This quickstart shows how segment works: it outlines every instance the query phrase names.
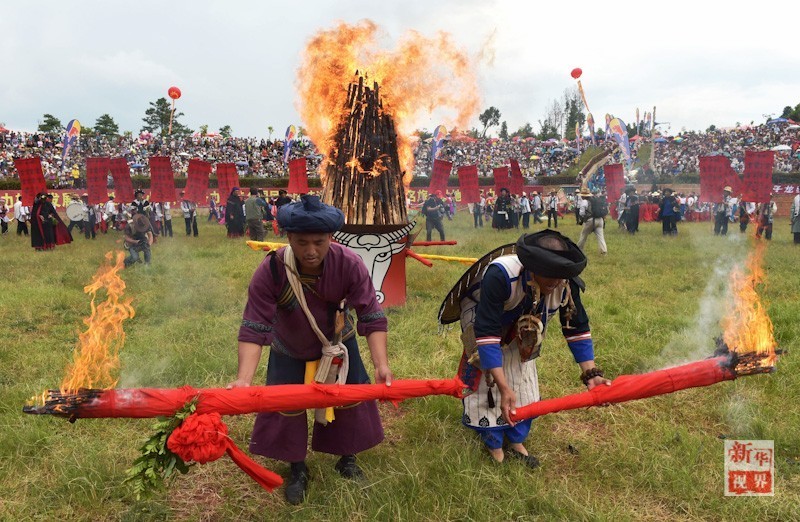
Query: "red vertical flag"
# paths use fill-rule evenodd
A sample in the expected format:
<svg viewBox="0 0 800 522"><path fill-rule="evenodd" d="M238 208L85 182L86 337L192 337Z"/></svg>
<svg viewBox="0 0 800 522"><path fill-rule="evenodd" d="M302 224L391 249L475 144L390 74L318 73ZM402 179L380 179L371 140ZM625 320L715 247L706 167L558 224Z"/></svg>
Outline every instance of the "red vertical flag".
<svg viewBox="0 0 800 522"><path fill-rule="evenodd" d="M109 170L109 165L110 161L109 157L86 157L87 184L88 200L90 205L101 204L107 201L108 197L107 181L107 177Z"/></svg>
<svg viewBox="0 0 800 522"><path fill-rule="evenodd" d="M610 203L614 203L618 201L624 187L623 164L608 164L604 166L604 173L606 186L607 200Z"/></svg>
<svg viewBox="0 0 800 522"><path fill-rule="evenodd" d="M433 169L429 189L429 193L435 193L438 191L446 192L447 188L448 182L453 166L452 162L438 159L435 159L433 163Z"/></svg>
<svg viewBox="0 0 800 522"><path fill-rule="evenodd" d="M516 159L510 159L510 169L511 175L510 180L510 184L509 188L512 194L517 194L515 195L520 196L523 190L524 185L524 181L519 163Z"/></svg>
<svg viewBox="0 0 800 522"><path fill-rule="evenodd" d="M476 203L480 201L477 165L469 165L467 166L460 166L457 170L461 194L461 203Z"/></svg>
<svg viewBox="0 0 800 522"><path fill-rule="evenodd" d="M509 170L508 166L502 166L493 168L493 173L495 181L495 195L499 197L501 189L505 188L508 189L510 181L509 174Z"/></svg>
<svg viewBox="0 0 800 522"><path fill-rule="evenodd" d="M175 190L174 178L169 157L150 157L149 161L151 176L151 189L150 200L156 202L177 202Z"/></svg>
<svg viewBox="0 0 800 522"><path fill-rule="evenodd" d="M211 171L211 163L197 159L191 159L188 164L187 179L185 194L187 200L195 202L201 202L205 201L209 178Z"/></svg>
<svg viewBox="0 0 800 522"><path fill-rule="evenodd" d="M306 194L309 190L308 186L307 161L305 157L300 158L296 158L289 161L289 180L287 190L288 193L293 194Z"/></svg>
<svg viewBox="0 0 800 522"><path fill-rule="evenodd" d="M239 181L237 171L234 163L218 163L216 169L220 198L222 205L227 200L232 190L232 188L238 186Z"/></svg>
<svg viewBox="0 0 800 522"><path fill-rule="evenodd" d="M764 151L758 152L756 151L746 150L744 159L745 167L741 193L744 201L748 202L765 203L769 202L770 194L772 191L772 178L774 163L774 151Z"/></svg>
<svg viewBox="0 0 800 522"><path fill-rule="evenodd" d="M26 206L32 206L36 195L41 192L46 192L47 188L43 173L40 157L36 157L21 159L23 158L14 159L14 164L20 180L23 203Z"/></svg>
<svg viewBox="0 0 800 522"><path fill-rule="evenodd" d="M739 193L740 178L730 165L730 160L723 156L705 156L700 158L700 195L699 200L702 202L717 203L722 202L723 188L730 185L733 196Z"/></svg>
<svg viewBox="0 0 800 522"><path fill-rule="evenodd" d="M109 165L114 183L115 198L119 202L131 203L135 198L130 172L130 169L127 162L123 157L110 159Z"/></svg>

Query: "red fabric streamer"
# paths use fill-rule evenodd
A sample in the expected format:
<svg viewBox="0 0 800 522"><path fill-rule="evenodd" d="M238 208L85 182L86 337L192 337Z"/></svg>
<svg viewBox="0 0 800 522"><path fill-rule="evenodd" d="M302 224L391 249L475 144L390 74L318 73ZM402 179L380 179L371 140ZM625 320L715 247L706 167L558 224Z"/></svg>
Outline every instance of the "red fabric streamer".
<svg viewBox="0 0 800 522"><path fill-rule="evenodd" d="M293 194L305 194L309 192L307 169L307 161L305 157L289 160L289 180L287 190L288 193Z"/></svg>
<svg viewBox="0 0 800 522"><path fill-rule="evenodd" d="M202 464L219 459L223 454L227 453L235 463L263 488L270 492L283 483L282 478L273 472L264 468L247 456L228 436L228 429L218 413L197 414L195 413L186 418L172 433L167 441L167 448L186 462L197 462Z"/></svg>
<svg viewBox="0 0 800 522"><path fill-rule="evenodd" d="M511 172L509 189L511 192L511 194L515 194L520 197L524 187L524 181L521 170L519 164L516 159L510 159L510 172Z"/></svg>
<svg viewBox="0 0 800 522"><path fill-rule="evenodd" d="M458 166L457 172L459 181L461 196L461 202L466 204L471 203L476 203L480 201L477 165Z"/></svg>
<svg viewBox="0 0 800 522"><path fill-rule="evenodd" d="M151 187L150 200L154 202L169 202L176 203L177 201L174 180L174 176L169 157L150 157L149 161L151 176Z"/></svg>
<svg viewBox="0 0 800 522"><path fill-rule="evenodd" d="M110 159L109 165L114 183L114 191L116 202L131 203L135 198L134 191L131 178L130 171L127 161L122 157Z"/></svg>
<svg viewBox="0 0 800 522"><path fill-rule="evenodd" d="M510 181L509 174L509 168L505 166L493 168L493 174L495 181L495 195L499 197L501 189L505 188L508 189Z"/></svg>
<svg viewBox="0 0 800 522"><path fill-rule="evenodd" d="M606 186L607 201L611 204L618 201L622 193L624 187L623 164L608 164L603 167Z"/></svg>
<svg viewBox="0 0 800 522"><path fill-rule="evenodd" d="M15 158L13 161L20 180L23 205L28 206L32 206L36 195L41 192L47 192L47 188L41 164L41 160L38 156L31 158Z"/></svg>
<svg viewBox="0 0 800 522"><path fill-rule="evenodd" d="M109 157L86 157L87 186L88 200L90 205L102 204L108 200L107 177L109 170L109 165L110 161Z"/></svg>
<svg viewBox="0 0 800 522"><path fill-rule="evenodd" d="M188 386L170 389L155 389L151 388L102 390L97 398L79 405L75 411L76 418L148 418L160 416L172 416L190 400L198 399L196 413L218 413L222 415L233 415L271 411L289 411L344 406L367 400L401 401L406 399L431 395L447 395L461 397L464 386L458 378L435 380L396 380L389 387L384 384L310 384L259 386L229 389L196 389Z"/></svg>
<svg viewBox="0 0 800 522"><path fill-rule="evenodd" d="M433 163L433 167L429 189L429 193L437 194L437 191L446 192L450 175L452 171L453 163L448 161L437 159L435 159Z"/></svg>
<svg viewBox="0 0 800 522"><path fill-rule="evenodd" d="M220 194L220 202L223 208L233 188L239 185L239 179L235 164L231 163L218 163L216 166L216 173L218 181L218 187Z"/></svg>
<svg viewBox="0 0 800 522"><path fill-rule="evenodd" d="M705 156L699 158L700 164L700 194L699 198L701 202L716 203L722 202L723 189L726 185L732 187L732 196L739 194L740 179L735 171L731 166L730 161L726 156Z"/></svg>
<svg viewBox="0 0 800 522"><path fill-rule="evenodd" d="M429 268L433 266L432 262L420 256L414 252L408 247L405 251L405 255L414 259L418 261Z"/></svg>
<svg viewBox="0 0 800 522"><path fill-rule="evenodd" d="M772 181L772 177L774 165L774 151L756 151L746 150L744 158L744 173L741 192L744 201L748 202L763 203L769 202L773 186Z"/></svg>
<svg viewBox="0 0 800 522"><path fill-rule="evenodd" d="M209 184L209 176L211 172L211 163L197 159L190 159L187 172L187 181L185 191L185 196L187 200L195 202L205 202Z"/></svg>
<svg viewBox="0 0 800 522"><path fill-rule="evenodd" d="M516 413L511 416L512 420L517 421L556 412L611 403L619 403L651 397L690 388L707 386L727 380L735 380L736 374L726 365L730 363L729 356L721 356L671 368L638 375L623 375L613 380L611 386L601 385L589 391L557 398L544 400L517 408Z"/></svg>

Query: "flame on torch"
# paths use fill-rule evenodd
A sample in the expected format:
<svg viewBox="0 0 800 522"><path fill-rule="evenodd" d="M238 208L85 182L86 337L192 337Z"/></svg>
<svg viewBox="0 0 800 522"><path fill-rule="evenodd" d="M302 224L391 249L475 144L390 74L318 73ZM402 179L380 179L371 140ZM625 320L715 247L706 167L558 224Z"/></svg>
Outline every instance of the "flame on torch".
<svg viewBox="0 0 800 522"><path fill-rule="evenodd" d="M751 352L761 355L762 366L774 366L777 359L776 348L777 344L773 334L773 325L757 292L759 286L764 284L765 275L762 265L765 248L764 243L758 243L755 249L748 257L746 264L747 272L736 267L731 273L731 290L734 298L729 313L722 319L723 335L723 340L729 349L740 354Z"/></svg>
<svg viewBox="0 0 800 522"><path fill-rule="evenodd" d="M379 28L373 21L365 20L353 25L342 23L332 29L318 32L307 44L297 76L298 109L309 137L326 157L330 158L336 146L334 136L347 96L347 88L357 70L380 85L384 111L390 113L396 124L399 159L407 184L411 179L414 162L413 149L413 134L417 117L424 112L431 113L435 109L445 108L452 113L444 123L449 127L468 128L469 119L478 111L479 101L477 80L472 61L465 52L456 46L447 33L441 32L431 39L410 30L402 39L395 51L381 50L378 43ZM320 165L320 175L325 178L325 163Z"/></svg>
<svg viewBox="0 0 800 522"><path fill-rule="evenodd" d="M119 350L124 345L125 335L122 325L124 320L134 317L134 310L130 303L132 299L122 300L126 286L118 273L124 266L124 253L117 251L115 261L111 262L115 256L111 251L105 255L105 261L94 275L90 284L84 287L84 292L91 295L91 315L83 320L88 329L79 334L79 339L73 354L73 361L68 365L61 387L62 392L74 391L83 388L113 388L117 382L117 372L119 368ZM99 290L105 290L106 298L104 302L94 305Z"/></svg>

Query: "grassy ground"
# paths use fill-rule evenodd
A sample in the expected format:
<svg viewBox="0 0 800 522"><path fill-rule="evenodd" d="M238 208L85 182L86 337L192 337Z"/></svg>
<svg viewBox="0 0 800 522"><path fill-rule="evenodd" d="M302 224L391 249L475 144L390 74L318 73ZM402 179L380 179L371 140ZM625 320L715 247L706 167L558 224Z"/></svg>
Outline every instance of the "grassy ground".
<svg viewBox="0 0 800 522"><path fill-rule="evenodd" d="M0 520L536 520L800 520L800 366L792 353L781 360L777 373L607 408L560 413L536 420L527 446L544 464L533 473L512 462L493 466L475 436L460 425L460 403L449 397L410 400L398 408L382 405L387 441L360 457L370 480L361 484L348 483L337 476L332 455L311 454L312 480L308 502L296 508L285 503L280 491L267 495L226 458L194 469L149 500L136 502L122 479L150 430L150 420L82 420L73 425L61 419L28 417L19 411L28 398L58 384L90 304L82 291L108 250L120 247L119 235L110 234L88 242L82 238L51 253L37 253L15 235L0 238L3 255L0 318ZM729 267L740 263L751 245L735 228L727 238L713 237L708 224L681 224L678 237L664 238L655 222L633 237L608 229L609 256L599 257L594 239L589 239L585 302L592 322L597 356L608 375L646 371L711 354ZM236 338L249 277L264 255L245 248L242 241L225 239L223 227L201 223L200 238L180 236L157 243L151 268L140 265L123 273L137 316L127 323L120 386L220 386L235 378ZM460 349L456 330L437 336L436 313L441 300L465 267L438 262L430 269L410 260L408 264L409 298L406 307L389 310L391 363L397 378L442 378L454 374ZM779 221L766 258L768 281L764 292L780 346L795 353L800 346L797 300L800 290L797 263L800 249L791 245L788 222ZM723 496L723 442L724 438L774 439L776 451L776 496L767 498L727 498ZM557 329L548 338L539 364L542 392L545 398L580 391L578 372ZM502 243L515 240L519 232L475 231L464 212L444 227L459 246L425 249L430 253L477 256ZM227 418L233 438L246 449L253 416ZM559 229L577 240L579 229L568 216ZM267 467L285 474L284 464L267 461Z"/></svg>

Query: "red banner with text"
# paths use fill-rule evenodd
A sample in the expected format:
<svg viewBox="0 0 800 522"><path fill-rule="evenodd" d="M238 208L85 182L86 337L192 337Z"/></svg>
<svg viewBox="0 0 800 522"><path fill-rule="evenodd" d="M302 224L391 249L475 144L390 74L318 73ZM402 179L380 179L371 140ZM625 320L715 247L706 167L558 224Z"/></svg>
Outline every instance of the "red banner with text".
<svg viewBox="0 0 800 522"><path fill-rule="evenodd" d="M41 160L38 156L31 158L20 158L14 159L14 164L20 180L23 205L28 206L32 206L34 202L36 195L41 192L47 192L47 188L41 164ZM12 201L11 206L15 203Z"/></svg>
<svg viewBox="0 0 800 522"><path fill-rule="evenodd" d="M220 194L220 203L224 204L230 196L233 187L238 187L239 179L237 171L234 163L218 163L216 166L216 173L218 181L218 185Z"/></svg>
<svg viewBox="0 0 800 522"><path fill-rule="evenodd" d="M103 204L108 200L108 187L109 157L86 157L87 186L88 200L90 205Z"/></svg>
<svg viewBox="0 0 800 522"><path fill-rule="evenodd" d="M435 193L439 191L446 192L449 178L452 171L453 164L448 161L437 159L435 159L433 163L433 167L429 189L429 193Z"/></svg>
<svg viewBox="0 0 800 522"><path fill-rule="evenodd" d="M459 166L457 170L461 194L461 203L476 203L480 201L478 175L477 166L475 165Z"/></svg>
<svg viewBox="0 0 800 522"><path fill-rule="evenodd" d="M197 159L190 159L187 172L187 181L185 191L185 199L194 202L204 202L209 185L209 176L211 172L211 163Z"/></svg>
<svg viewBox="0 0 800 522"><path fill-rule="evenodd" d="M623 164L608 164L603 167L606 186L607 202L614 202L618 201L624 189L624 185Z"/></svg>
<svg viewBox="0 0 800 522"><path fill-rule="evenodd" d="M493 168L493 174L495 181L495 186L494 190L496 196L499 196L502 188L509 189L510 179L509 174L509 170L508 166L502 166Z"/></svg>
<svg viewBox="0 0 800 522"><path fill-rule="evenodd" d="M523 176L519 164L516 159L510 159L510 169L511 175L510 180L510 184L509 188L512 194L517 194L515 195L520 196L523 190L524 182Z"/></svg>
<svg viewBox="0 0 800 522"><path fill-rule="evenodd" d="M724 187L728 186L731 187L731 194L735 196L739 193L740 179L735 171L731 166L730 160L724 156L705 156L699 158L700 164L700 194L699 199L701 202L718 203L722 201Z"/></svg>
<svg viewBox="0 0 800 522"><path fill-rule="evenodd" d="M307 160L304 158L296 158L289 161L289 178L287 190L288 194L307 194L309 191L307 169Z"/></svg>
<svg viewBox="0 0 800 522"><path fill-rule="evenodd" d="M764 203L769 202L773 186L772 181L772 177L774 165L774 151L754 151L746 150L744 158L744 173L741 192L744 201L749 202Z"/></svg>
<svg viewBox="0 0 800 522"><path fill-rule="evenodd" d="M109 166L114 184L115 199L119 202L130 203L135 199L129 165L123 157L110 159Z"/></svg>
<svg viewBox="0 0 800 522"><path fill-rule="evenodd" d="M169 157L150 157L149 162L151 174L151 197L153 202L171 202L176 203L175 194L174 176Z"/></svg>

